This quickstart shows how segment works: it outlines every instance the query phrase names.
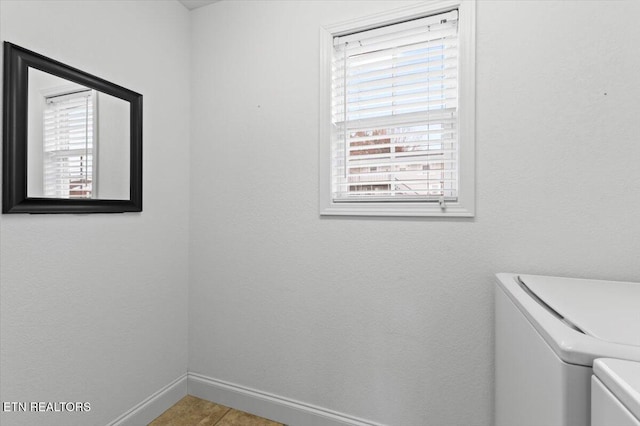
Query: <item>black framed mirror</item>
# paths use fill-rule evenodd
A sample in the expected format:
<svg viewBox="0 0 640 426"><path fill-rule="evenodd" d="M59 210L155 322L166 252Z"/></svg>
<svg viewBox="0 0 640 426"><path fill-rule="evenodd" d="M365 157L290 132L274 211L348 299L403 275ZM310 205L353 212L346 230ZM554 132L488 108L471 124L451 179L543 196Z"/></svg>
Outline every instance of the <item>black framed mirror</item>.
<svg viewBox="0 0 640 426"><path fill-rule="evenodd" d="M117 213L142 211L142 95L93 75L5 41L4 47L3 130L3 213Z"/></svg>

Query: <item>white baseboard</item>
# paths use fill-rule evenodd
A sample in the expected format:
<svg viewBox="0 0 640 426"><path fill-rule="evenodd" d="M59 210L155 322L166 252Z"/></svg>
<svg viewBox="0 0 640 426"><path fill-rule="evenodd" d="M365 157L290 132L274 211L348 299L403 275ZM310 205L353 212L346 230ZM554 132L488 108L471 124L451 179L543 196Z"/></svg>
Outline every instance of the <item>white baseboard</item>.
<svg viewBox="0 0 640 426"><path fill-rule="evenodd" d="M188 373L188 394L263 417L292 426L385 426L380 424L286 398L237 385L194 373Z"/></svg>
<svg viewBox="0 0 640 426"><path fill-rule="evenodd" d="M122 415L112 422L107 426L137 426L146 425L156 418L182 398L187 395L187 375L186 373L181 376L146 399Z"/></svg>

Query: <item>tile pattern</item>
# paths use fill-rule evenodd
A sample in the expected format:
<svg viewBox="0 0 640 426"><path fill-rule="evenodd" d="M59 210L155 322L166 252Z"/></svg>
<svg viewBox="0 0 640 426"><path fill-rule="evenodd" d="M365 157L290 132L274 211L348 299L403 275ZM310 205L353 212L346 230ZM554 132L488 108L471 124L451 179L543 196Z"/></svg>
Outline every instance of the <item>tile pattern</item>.
<svg viewBox="0 0 640 426"><path fill-rule="evenodd" d="M188 394L147 426L286 426L248 413L232 409L228 407L211 402L189 395Z"/></svg>

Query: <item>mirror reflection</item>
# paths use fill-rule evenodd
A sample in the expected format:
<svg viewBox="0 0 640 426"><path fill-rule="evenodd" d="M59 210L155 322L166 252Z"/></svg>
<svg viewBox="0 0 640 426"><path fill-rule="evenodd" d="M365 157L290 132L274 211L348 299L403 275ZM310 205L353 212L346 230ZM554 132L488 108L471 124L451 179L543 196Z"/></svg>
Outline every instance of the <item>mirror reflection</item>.
<svg viewBox="0 0 640 426"><path fill-rule="evenodd" d="M130 196L130 168L130 102L36 69L29 67L28 78L27 186L27 196L64 199L100 199L127 200Z"/></svg>

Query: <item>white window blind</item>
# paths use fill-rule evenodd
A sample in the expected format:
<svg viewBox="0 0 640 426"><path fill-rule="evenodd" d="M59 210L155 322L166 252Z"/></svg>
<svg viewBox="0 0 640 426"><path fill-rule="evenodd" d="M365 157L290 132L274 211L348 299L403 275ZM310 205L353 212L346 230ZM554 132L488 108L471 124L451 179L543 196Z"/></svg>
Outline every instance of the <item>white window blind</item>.
<svg viewBox="0 0 640 426"><path fill-rule="evenodd" d="M46 107L44 113L44 193L46 197L67 198L91 198L93 185L94 129L94 93L90 89L66 94L46 98Z"/></svg>
<svg viewBox="0 0 640 426"><path fill-rule="evenodd" d="M332 198L334 202L383 201L457 201L458 194L458 10L447 12L334 38L332 63L331 100L333 130L332 135Z"/></svg>

